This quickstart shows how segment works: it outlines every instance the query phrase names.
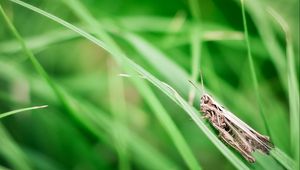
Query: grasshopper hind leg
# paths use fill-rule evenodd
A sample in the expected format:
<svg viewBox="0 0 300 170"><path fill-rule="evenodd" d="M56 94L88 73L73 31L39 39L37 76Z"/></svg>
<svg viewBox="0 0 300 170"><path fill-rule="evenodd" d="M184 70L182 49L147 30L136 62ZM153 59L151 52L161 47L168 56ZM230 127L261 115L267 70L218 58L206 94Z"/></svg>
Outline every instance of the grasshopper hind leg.
<svg viewBox="0 0 300 170"><path fill-rule="evenodd" d="M218 128L218 129L220 133L219 132L219 137L225 142L236 150L241 153L241 154L248 162L253 163L255 162L255 158L247 151L242 148L238 142L236 142L234 138L226 131L224 129Z"/></svg>

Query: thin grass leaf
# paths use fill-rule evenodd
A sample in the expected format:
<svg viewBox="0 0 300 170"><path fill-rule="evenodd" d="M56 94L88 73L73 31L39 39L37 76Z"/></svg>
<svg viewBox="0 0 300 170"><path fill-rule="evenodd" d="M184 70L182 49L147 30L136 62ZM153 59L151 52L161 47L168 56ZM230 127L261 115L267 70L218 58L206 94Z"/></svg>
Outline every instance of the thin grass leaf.
<svg viewBox="0 0 300 170"><path fill-rule="evenodd" d="M261 1L257 0L246 0L245 2L245 6L257 28L264 45L267 49L267 50L270 55L271 61L273 62L277 72L279 74L279 78L281 82L284 91L287 92L286 73L286 62L283 51L280 47L280 43L279 42L276 38L276 34L272 28L271 25L270 21L266 14L265 6ZM240 5L240 0L236 0L237 1Z"/></svg>
<svg viewBox="0 0 300 170"><path fill-rule="evenodd" d="M190 10L193 17L196 21L199 21L201 16L200 9L199 1L195 0L190 0L188 1Z"/></svg>
<svg viewBox="0 0 300 170"><path fill-rule="evenodd" d="M250 68L252 83L253 81L254 92L256 97L257 103L259 110L260 115L264 123L265 129L266 130L268 135L272 135L270 133L270 131L266 117L265 113L264 112L262 103L259 90L258 83L258 82L254 65L252 54L251 47L249 39L248 27L246 17L244 0L241 0L242 13L243 19L243 24L245 37L245 41L247 48L248 59Z"/></svg>
<svg viewBox="0 0 300 170"><path fill-rule="evenodd" d="M202 34L202 29L198 30L198 28L201 28L201 17L199 1L195 0L189 0L189 7L193 17L195 23L194 24L191 29L190 34L190 42L192 58L191 63L192 73L191 71L192 76L192 80L193 82L197 82L197 78L199 77L200 65L200 59L202 43L202 36L199 35ZM194 100L195 94L195 88L192 88L192 90L190 90L189 99L190 104L192 105L192 101Z"/></svg>
<svg viewBox="0 0 300 170"><path fill-rule="evenodd" d="M276 146L271 152L270 154L279 162L287 169L290 170L295 170L296 164L294 160L292 159L285 153L278 148Z"/></svg>
<svg viewBox="0 0 300 170"><path fill-rule="evenodd" d="M0 114L0 119L8 116L16 114L22 112L33 110L40 109L48 107L48 105L45 105L41 106L37 106L25 108L15 110L7 112Z"/></svg>
<svg viewBox="0 0 300 170"><path fill-rule="evenodd" d="M196 26L195 25L192 29L190 37L191 45L191 52L192 56L191 65L192 71L191 69L192 79L193 82L197 82L197 80L199 76L200 67L201 55L202 39L203 38L199 36L199 31L198 31ZM189 96L189 101L192 106L192 101L194 100L196 92L194 91L196 90L192 85L191 88Z"/></svg>
<svg viewBox="0 0 300 170"><path fill-rule="evenodd" d="M109 91L110 95L109 96L111 113L112 113L115 125L116 124L122 124L126 127L127 123L126 117L129 116L125 100L124 91L124 84L122 80L115 76L118 72L118 70L115 65L112 61L108 61L109 74L108 83ZM130 168L130 156L129 158L130 153L128 151L128 141L124 138L121 130L117 129L115 129L115 136L114 134L115 139L116 151L117 149L119 164L119 169L124 170L129 170Z"/></svg>
<svg viewBox="0 0 300 170"><path fill-rule="evenodd" d="M299 90L298 78L296 68L295 61L295 57L292 40L291 33L288 25L284 19L273 9L268 7L268 11L271 15L280 26L285 34L286 42L286 46L287 66L288 70L287 74L288 80L288 88L289 102L290 118L291 126L290 124L291 134L291 150L295 152L293 152L295 159L297 162L295 169L299 169L299 132L299 128L300 116L299 118L300 111Z"/></svg>
<svg viewBox="0 0 300 170"><path fill-rule="evenodd" d="M152 91L150 87L146 84L141 84L140 80L136 79L132 80L134 81L135 86L137 86L142 95L149 104L155 115L165 129L169 134L175 145L179 151L184 157L185 161L187 162L191 169L201 169L201 168L198 164L196 159L195 159L191 150L187 144L184 138L181 134L179 130L176 126L169 114Z"/></svg>
<svg viewBox="0 0 300 170"><path fill-rule="evenodd" d="M286 169L284 167L280 165L280 163L276 161L273 157L267 156L257 152L256 152L253 154L254 156L257 160L257 161L262 168L263 169L281 170L282 170Z"/></svg>

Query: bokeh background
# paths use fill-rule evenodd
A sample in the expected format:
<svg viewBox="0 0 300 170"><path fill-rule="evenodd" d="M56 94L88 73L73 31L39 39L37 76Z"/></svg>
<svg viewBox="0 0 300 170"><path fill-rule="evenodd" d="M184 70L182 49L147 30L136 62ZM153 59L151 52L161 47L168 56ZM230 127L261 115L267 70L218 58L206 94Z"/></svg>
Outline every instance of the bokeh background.
<svg viewBox="0 0 300 170"><path fill-rule="evenodd" d="M64 169L124 169L191 169L188 162L196 159L198 168L207 169L238 169L203 132L183 109L160 89L145 80L142 75L129 71L131 66L67 28L35 12L7 0L0 0L1 7L21 36L19 41L10 29L2 14L0 18L0 113L32 106L48 105L47 108L17 114L0 119L0 169L41 169L45 170ZM249 61L248 51L244 31L241 2L237 0L232 1L212 0L145 0L141 1L135 0L27 0L31 4L79 27L102 40L117 53L121 51L156 78L172 87L187 101L195 89L188 81L200 82L199 71L202 72L205 87L214 97L251 126L263 134L269 135L275 146L280 149L287 158L298 160L299 140L299 92L298 86L291 86L299 83L299 1L295 0L246 0L245 6L248 32L258 89L255 88ZM230 148L233 154L250 169L286 169L284 165L269 156L258 155L261 163L249 164L235 151ZM32 52L47 74L41 74L29 58L28 53ZM199 97L200 93L196 93L194 108L199 110ZM203 123L217 136L217 132L204 120ZM24 52L20 40L26 43L28 51ZM288 28L287 33L281 28Z"/></svg>

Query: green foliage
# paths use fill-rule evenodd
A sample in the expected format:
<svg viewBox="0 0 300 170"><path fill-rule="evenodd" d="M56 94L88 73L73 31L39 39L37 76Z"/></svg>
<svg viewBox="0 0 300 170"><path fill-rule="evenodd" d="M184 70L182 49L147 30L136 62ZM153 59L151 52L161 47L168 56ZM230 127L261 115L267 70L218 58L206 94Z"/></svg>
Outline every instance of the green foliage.
<svg viewBox="0 0 300 170"><path fill-rule="evenodd" d="M290 20L291 10L278 10L280 2L293 8L294 3L277 0L278 4L268 2L250 1L223 2L215 1L163 1L158 3L150 0L144 1L86 1L72 0L31 2L27 3L17 0L2 0L0 6L1 11L0 24L0 71L0 99L1 111L0 119L3 124L0 128L0 168L29 169L184 169L233 169L297 169L299 164L299 78L297 70L299 66L298 43L294 38L298 33L296 27L299 17ZM200 69L204 77L205 88L239 117L265 135L267 130L275 146L270 156L255 152L257 163L249 164L234 150L219 140L216 132L199 114L199 93L189 84L188 79L197 82ZM22 114L6 117L13 114L39 108L35 107L17 110L13 109L33 105L41 105L41 103L50 106L46 109L37 110L32 114ZM188 99L195 95L195 106L188 105ZM118 76L124 73L129 77ZM225 5L229 6L225 9L220 7Z"/></svg>

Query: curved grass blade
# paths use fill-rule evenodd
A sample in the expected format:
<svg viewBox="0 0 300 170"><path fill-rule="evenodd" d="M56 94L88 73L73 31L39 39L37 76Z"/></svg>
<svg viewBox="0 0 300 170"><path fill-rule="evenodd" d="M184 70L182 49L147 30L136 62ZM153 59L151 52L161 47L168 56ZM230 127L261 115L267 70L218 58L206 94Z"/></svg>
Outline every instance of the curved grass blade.
<svg viewBox="0 0 300 170"><path fill-rule="evenodd" d="M37 106L25 108L15 110L7 112L0 114L0 119L8 116L16 114L22 112L33 110L40 109L48 107L48 105L45 105L41 106Z"/></svg>

